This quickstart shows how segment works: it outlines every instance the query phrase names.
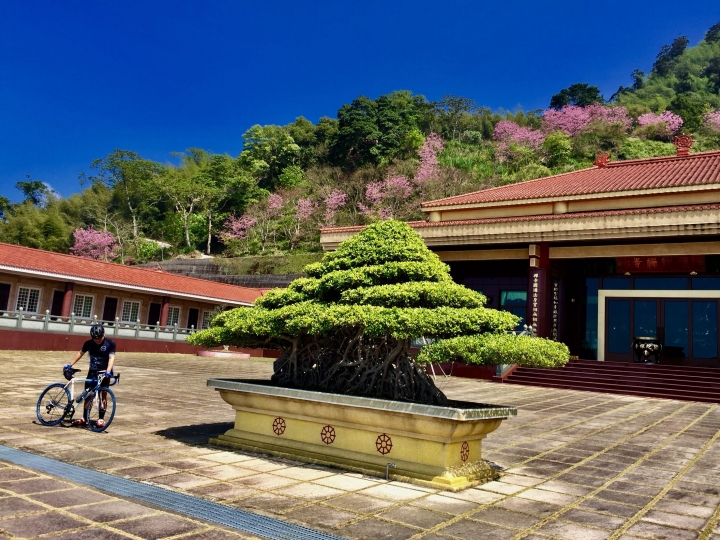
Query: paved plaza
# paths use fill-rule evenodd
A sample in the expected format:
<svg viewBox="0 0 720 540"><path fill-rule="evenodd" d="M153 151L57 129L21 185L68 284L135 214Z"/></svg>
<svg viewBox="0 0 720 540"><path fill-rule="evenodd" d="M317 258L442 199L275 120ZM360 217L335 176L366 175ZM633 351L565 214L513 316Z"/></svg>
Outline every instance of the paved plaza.
<svg viewBox="0 0 720 540"><path fill-rule="evenodd" d="M204 384L210 377L269 378L273 367L270 360L235 361L200 358L186 355L119 353L117 363L122 383L114 388L118 399L117 416L106 433L96 434L84 429L40 426L35 417L35 401L45 385L62 379L61 370L72 353L0 351L0 444L69 463L166 488L233 507L353 539L544 539L587 540L648 538L720 540L720 410L719 405L498 384L454 378L438 379L438 386L453 399L517 406L519 416L509 419L483 442L483 456L505 470L501 479L457 494L239 451L231 452L206 444L209 437L230 429L234 411ZM104 539L139 538L227 539L256 537L208 522L111 495L33 470L0 461L0 538Z"/></svg>

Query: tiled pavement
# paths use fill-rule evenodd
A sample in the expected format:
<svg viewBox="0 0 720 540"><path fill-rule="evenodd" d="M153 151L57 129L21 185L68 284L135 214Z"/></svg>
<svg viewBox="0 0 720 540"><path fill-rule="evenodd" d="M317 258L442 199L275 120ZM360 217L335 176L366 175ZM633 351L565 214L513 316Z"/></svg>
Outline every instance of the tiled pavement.
<svg viewBox="0 0 720 540"><path fill-rule="evenodd" d="M204 383L208 377L269 377L271 362L213 360L180 355L119 354L118 415L103 435L76 428L45 428L34 421L34 404L43 387L61 378L61 368L72 354L0 351L0 444L165 487L232 506L356 539L559 539L574 540L655 538L672 540L720 538L720 405L706 404L497 384L458 379L442 379L437 382L451 398L518 406L519 413L484 441L484 457L506 469L501 480L455 494L247 453L226 451L206 445L207 437L229 429L233 411ZM0 463L0 537L85 538L239 538L239 533L107 495L19 467Z"/></svg>

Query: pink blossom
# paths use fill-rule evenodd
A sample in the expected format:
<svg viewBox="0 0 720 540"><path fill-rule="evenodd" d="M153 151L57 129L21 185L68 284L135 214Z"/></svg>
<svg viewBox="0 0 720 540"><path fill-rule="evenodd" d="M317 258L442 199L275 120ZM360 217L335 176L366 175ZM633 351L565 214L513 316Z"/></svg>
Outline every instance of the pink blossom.
<svg viewBox="0 0 720 540"><path fill-rule="evenodd" d="M326 211L324 217L324 221L326 225L330 226L334 225L334 219L336 212L346 204L347 196L348 195L337 189L335 189L323 200L326 207Z"/></svg>
<svg viewBox="0 0 720 540"><path fill-rule="evenodd" d="M366 185L366 198L372 205L377 204L382 201L384 194L384 181L380 181L378 182L373 182Z"/></svg>
<svg viewBox="0 0 720 540"><path fill-rule="evenodd" d="M362 203L358 203L359 211L364 215L371 216L376 214L382 219L388 219L396 215L398 211L410 198L414 190L413 186L407 178L403 176L394 176L378 182L374 182L367 185L365 195L367 200L370 204L366 206Z"/></svg>
<svg viewBox="0 0 720 540"><path fill-rule="evenodd" d="M225 243L232 239L243 240L247 239L250 229L256 224L257 220L244 215L239 217L233 215L226 220L224 224L224 230L219 233L220 239Z"/></svg>
<svg viewBox="0 0 720 540"><path fill-rule="evenodd" d="M714 131L720 132L720 110L712 111L708 113L703 116L703 122L704 126Z"/></svg>
<svg viewBox="0 0 720 540"><path fill-rule="evenodd" d="M427 137L425 142L418 153L420 158L420 166L417 171L414 178L416 183L420 185L436 176L438 167L437 155L444 149L444 145L440 136L434 133L430 133Z"/></svg>
<svg viewBox="0 0 720 540"><path fill-rule="evenodd" d="M551 109L544 110L542 120L542 128L544 132L549 133L555 131L561 131L570 136L578 135L590 122L599 121L611 124L621 122L627 130L631 124L631 120L625 107L606 107L599 103L595 103L585 107L575 106L566 106L559 110Z"/></svg>
<svg viewBox="0 0 720 540"><path fill-rule="evenodd" d="M106 261L116 258L119 254L115 251L119 248L115 238L108 230L96 231L92 226L85 229L77 229L73 231L74 244L70 249L70 253L82 257L97 260L101 259Z"/></svg>
<svg viewBox="0 0 720 540"><path fill-rule="evenodd" d="M601 121L609 124L622 123L627 130L631 127L632 121L629 115L626 107L620 106L606 107L599 103L595 103L585 107L585 109L589 114L591 122L596 121Z"/></svg>
<svg viewBox="0 0 720 540"><path fill-rule="evenodd" d="M272 216L273 215L278 215L284 203L283 199L280 195L276 194L271 194L268 199L268 214Z"/></svg>
<svg viewBox="0 0 720 540"><path fill-rule="evenodd" d="M665 111L658 115L651 113L646 113L638 117L638 126L644 126L654 124L664 123L668 136L678 131L684 122L680 116L675 114L670 111Z"/></svg>
<svg viewBox="0 0 720 540"><path fill-rule="evenodd" d="M520 127L517 123L507 120L503 120L496 125L494 131L494 139L502 143L506 146L511 143L515 143L535 149L539 150L543 142L545 137L542 132L533 130L528 127Z"/></svg>
<svg viewBox="0 0 720 540"><path fill-rule="evenodd" d="M312 215L317 207L316 203L309 198L304 199L300 198L297 203L295 212L295 216L297 220L302 221L309 219Z"/></svg>

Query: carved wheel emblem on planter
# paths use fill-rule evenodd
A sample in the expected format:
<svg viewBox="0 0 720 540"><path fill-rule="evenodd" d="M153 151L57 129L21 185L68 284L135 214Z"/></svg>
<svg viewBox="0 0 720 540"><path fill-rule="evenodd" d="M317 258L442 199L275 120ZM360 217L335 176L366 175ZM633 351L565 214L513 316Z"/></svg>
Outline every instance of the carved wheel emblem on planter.
<svg viewBox="0 0 720 540"><path fill-rule="evenodd" d="M286 424L283 418L279 417L278 417L273 421L272 428L275 434L279 436L283 434L286 428Z"/></svg>
<svg viewBox="0 0 720 540"><path fill-rule="evenodd" d="M460 454L463 462L467 461L467 460L469 456L469 446L467 442L463 442L461 446Z"/></svg>
<svg viewBox="0 0 720 540"><path fill-rule="evenodd" d="M387 434L383 433L377 437L376 442L376 447L377 451L383 455L390 453L393 445L391 438Z"/></svg>
<svg viewBox="0 0 720 540"><path fill-rule="evenodd" d="M329 445L333 443L336 437L335 431L333 427L329 425L327 425L322 428L320 435L322 441L327 445Z"/></svg>

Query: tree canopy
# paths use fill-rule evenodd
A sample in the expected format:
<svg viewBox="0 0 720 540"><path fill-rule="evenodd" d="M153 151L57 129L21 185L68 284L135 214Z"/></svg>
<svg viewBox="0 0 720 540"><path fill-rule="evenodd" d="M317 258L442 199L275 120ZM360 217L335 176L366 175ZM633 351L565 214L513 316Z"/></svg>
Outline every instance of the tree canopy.
<svg viewBox="0 0 720 540"><path fill-rule="evenodd" d="M257 301L255 307L228 311L215 318L211 328L191 336L191 343L207 346L228 345L281 349L281 355L275 363L272 380L279 385L416 402L446 403L445 397L410 354L411 340L415 338L443 339L484 334L496 334L502 336L494 345L503 351L502 360L528 363L536 344L555 351L554 366L567 362L567 347L538 338L514 342L519 336L504 335L516 326L519 319L511 313L484 308L484 296L453 282L447 266L425 246L419 235L403 222L387 220L369 226L355 236L343 242L335 252L326 254L322 261L304 267L307 277L297 279L284 289L275 289ZM507 339L512 341L514 348L508 348Z"/></svg>

